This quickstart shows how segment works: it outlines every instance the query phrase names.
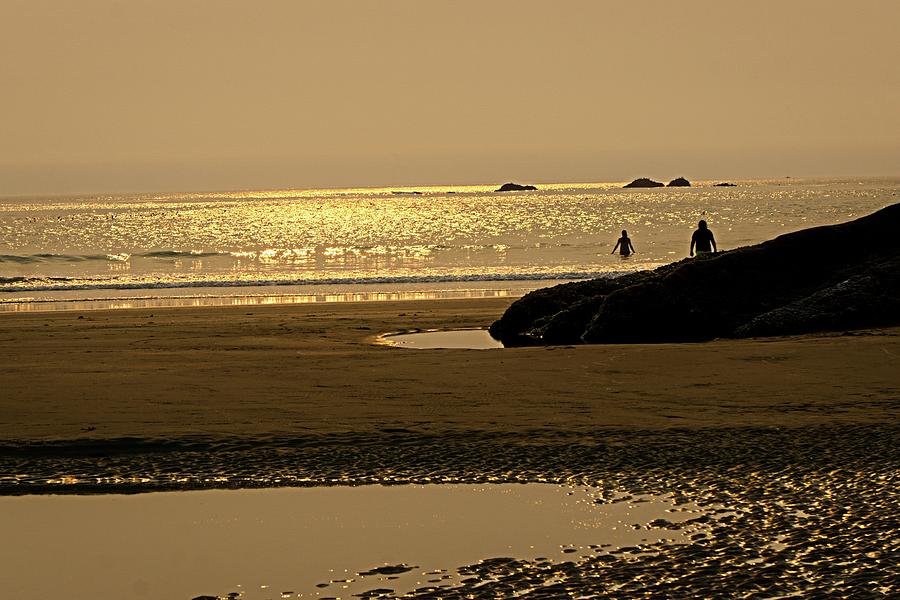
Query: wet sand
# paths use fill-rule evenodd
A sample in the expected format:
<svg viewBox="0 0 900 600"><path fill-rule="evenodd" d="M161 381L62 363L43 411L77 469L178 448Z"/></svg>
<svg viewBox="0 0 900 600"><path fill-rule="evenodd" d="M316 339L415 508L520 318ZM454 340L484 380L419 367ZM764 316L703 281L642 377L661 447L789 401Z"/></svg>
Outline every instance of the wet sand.
<svg viewBox="0 0 900 600"><path fill-rule="evenodd" d="M490 324L512 300L505 299L383 303L163 309L0 315L0 438L7 440L166 438L190 435L245 436L345 433L373 434L396 427L436 435L474 430L507 433L531 429L589 432L599 427L644 428L747 426L792 426L841 423L883 423L900 415L900 328L804 337L670 345L624 345L473 350L408 350L371 344L377 334L411 328L469 327Z"/></svg>
<svg viewBox="0 0 900 600"><path fill-rule="evenodd" d="M674 493L676 501L727 507L732 513L710 522L711 530L684 546L633 548L625 552L548 564L515 557L490 557L460 570L468 578L450 589L421 588L411 597L507 597L519 593L534 598L658 595L691 597L799 595L837 597L888 597L900 592L900 493L900 328L688 345L587 346L488 350L412 350L371 344L377 334L411 328L468 327L489 324L509 303L508 299L349 304L14 315L0 315L0 493L90 492L319 485L546 482L590 486L601 498Z"/></svg>

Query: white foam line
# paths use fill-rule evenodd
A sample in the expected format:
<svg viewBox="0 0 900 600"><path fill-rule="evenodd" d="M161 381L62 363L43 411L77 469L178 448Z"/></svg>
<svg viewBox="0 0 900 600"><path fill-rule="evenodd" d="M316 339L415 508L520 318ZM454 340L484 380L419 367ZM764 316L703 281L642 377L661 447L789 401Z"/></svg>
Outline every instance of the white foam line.
<svg viewBox="0 0 900 600"><path fill-rule="evenodd" d="M192 288L221 288L244 287L283 286L399 284L445 283L456 282L529 281L554 280L579 280L603 277L617 277L622 272L547 272L545 273L523 273L455 275L410 276L355 278L291 279L245 280L160 281L154 282L123 282L107 281L92 283L65 283L37 285L10 285L2 287L0 291L10 293L91 290L169 289Z"/></svg>

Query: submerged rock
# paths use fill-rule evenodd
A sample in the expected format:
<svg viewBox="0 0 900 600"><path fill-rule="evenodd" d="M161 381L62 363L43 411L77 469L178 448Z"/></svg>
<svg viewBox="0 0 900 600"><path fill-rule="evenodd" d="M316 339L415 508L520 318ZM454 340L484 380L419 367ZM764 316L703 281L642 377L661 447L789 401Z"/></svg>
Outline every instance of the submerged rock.
<svg viewBox="0 0 900 600"><path fill-rule="evenodd" d="M827 330L900 325L900 224L900 203L851 222L797 231L754 246L677 262L658 268L617 277L565 284L532 292L511 305L501 318L490 326L490 334L508 346L545 344L671 342L705 341L718 337L740 337L795 334Z"/></svg>
<svg viewBox="0 0 900 600"><path fill-rule="evenodd" d="M522 185L510 182L504 184L496 190L497 192L516 191L526 191L537 190L536 186L530 185Z"/></svg>
<svg viewBox="0 0 900 600"><path fill-rule="evenodd" d="M670 181L667 185L669 187L690 187L691 185L689 181L686 178L680 177Z"/></svg>
<svg viewBox="0 0 900 600"><path fill-rule="evenodd" d="M629 183L624 186L624 188L643 188L664 187L666 184L652 180L648 178L638 178Z"/></svg>
<svg viewBox="0 0 900 600"><path fill-rule="evenodd" d="M736 184L729 182L722 182L714 184L715 187L736 187Z"/></svg>

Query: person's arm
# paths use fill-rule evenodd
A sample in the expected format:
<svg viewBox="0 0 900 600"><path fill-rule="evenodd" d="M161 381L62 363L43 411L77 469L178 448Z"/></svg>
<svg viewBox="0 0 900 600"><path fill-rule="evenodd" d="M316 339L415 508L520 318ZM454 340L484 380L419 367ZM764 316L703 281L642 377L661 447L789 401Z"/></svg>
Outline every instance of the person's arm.
<svg viewBox="0 0 900 600"><path fill-rule="evenodd" d="M615 254L616 251L619 247L621 240L618 240L615 245L611 253L611 254Z"/></svg>
<svg viewBox="0 0 900 600"><path fill-rule="evenodd" d="M629 239L629 245L632 253L636 253L636 250L635 250L633 245Z"/></svg>
<svg viewBox="0 0 900 600"><path fill-rule="evenodd" d="M717 247L716 242L714 236L710 230L710 240L712 244L713 249L713 253L717 253Z"/></svg>
<svg viewBox="0 0 900 600"><path fill-rule="evenodd" d="M690 247L690 251L689 256L692 257L694 256L694 249L695 243L696 241L695 236L692 236Z"/></svg>

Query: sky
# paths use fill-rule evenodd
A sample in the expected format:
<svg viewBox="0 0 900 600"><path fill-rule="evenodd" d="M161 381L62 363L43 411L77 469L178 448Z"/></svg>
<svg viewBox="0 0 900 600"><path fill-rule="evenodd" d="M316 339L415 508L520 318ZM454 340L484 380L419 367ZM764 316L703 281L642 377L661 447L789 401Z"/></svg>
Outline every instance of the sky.
<svg viewBox="0 0 900 600"><path fill-rule="evenodd" d="M498 182L626 181L637 177L707 179L798 176L900 175L900 3L895 0L734 1L336 0L78 0L0 0L0 196L11 195L494 183Z"/></svg>

